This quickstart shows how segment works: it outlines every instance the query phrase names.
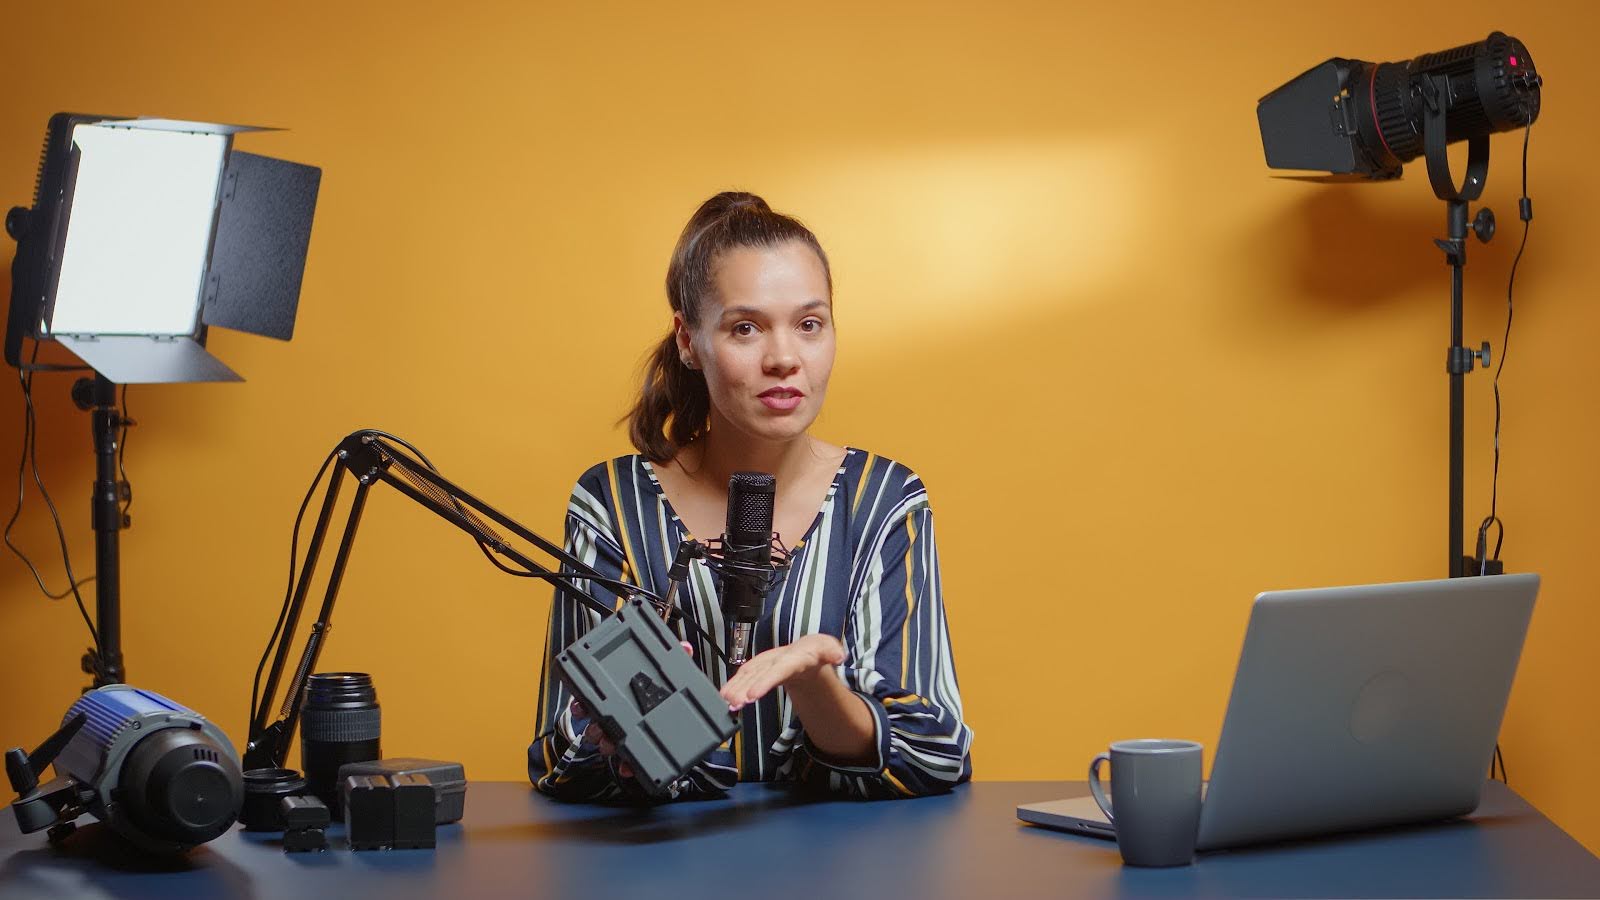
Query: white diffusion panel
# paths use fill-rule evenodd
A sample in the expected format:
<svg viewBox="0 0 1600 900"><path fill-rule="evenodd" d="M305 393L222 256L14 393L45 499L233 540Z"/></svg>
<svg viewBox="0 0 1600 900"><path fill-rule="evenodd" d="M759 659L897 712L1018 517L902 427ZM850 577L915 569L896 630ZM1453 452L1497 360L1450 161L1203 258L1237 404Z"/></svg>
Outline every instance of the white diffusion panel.
<svg viewBox="0 0 1600 900"><path fill-rule="evenodd" d="M228 138L223 135L143 130L97 125L78 125L72 137L81 154L49 331L61 334L186 335L195 331Z"/></svg>

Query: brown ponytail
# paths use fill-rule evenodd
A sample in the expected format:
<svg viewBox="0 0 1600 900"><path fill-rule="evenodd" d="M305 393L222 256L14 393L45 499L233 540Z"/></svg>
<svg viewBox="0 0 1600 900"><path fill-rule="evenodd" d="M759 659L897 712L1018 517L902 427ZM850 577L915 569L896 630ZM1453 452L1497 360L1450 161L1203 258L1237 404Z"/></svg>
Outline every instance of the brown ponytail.
<svg viewBox="0 0 1600 900"><path fill-rule="evenodd" d="M674 250L665 280L670 309L682 315L689 328L698 327L702 303L714 290L715 267L722 253L738 247L771 247L797 240L814 250L827 276L831 302L832 282L828 259L814 234L796 219L773 211L761 197L747 192L723 192L705 201L686 224ZM672 459L681 448L705 433L712 405L703 374L682 364L674 334L670 331L645 363L642 392L627 416L631 442L646 459L659 463Z"/></svg>

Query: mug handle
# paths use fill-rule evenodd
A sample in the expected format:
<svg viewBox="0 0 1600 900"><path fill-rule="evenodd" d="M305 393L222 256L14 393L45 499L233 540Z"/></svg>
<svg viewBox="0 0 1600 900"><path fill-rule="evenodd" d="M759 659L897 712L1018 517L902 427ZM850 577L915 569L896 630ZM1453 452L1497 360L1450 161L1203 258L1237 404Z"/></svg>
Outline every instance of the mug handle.
<svg viewBox="0 0 1600 900"><path fill-rule="evenodd" d="M1100 777L1100 764L1110 762L1109 754L1103 752L1094 757L1089 767L1088 774L1088 781L1091 793L1097 804L1110 823L1114 824L1111 801L1104 792Z"/></svg>

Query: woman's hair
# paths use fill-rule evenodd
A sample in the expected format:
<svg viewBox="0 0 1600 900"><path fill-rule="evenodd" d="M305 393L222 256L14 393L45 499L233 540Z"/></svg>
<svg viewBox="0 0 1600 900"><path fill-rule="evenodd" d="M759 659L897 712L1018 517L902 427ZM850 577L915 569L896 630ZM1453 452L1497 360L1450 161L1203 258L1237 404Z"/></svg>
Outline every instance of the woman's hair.
<svg viewBox="0 0 1600 900"><path fill-rule="evenodd" d="M773 211L763 198L747 192L723 192L703 202L685 226L673 251L666 278L667 297L673 311L681 314L690 329L699 326L703 303L715 289L715 270L723 254L733 249L774 247L796 240L813 250L825 271L831 304L832 284L828 259L815 235L796 219ZM627 416L632 444L651 462L665 462L707 430L711 404L703 372L689 369L681 360L673 331L669 331L645 363L642 391Z"/></svg>

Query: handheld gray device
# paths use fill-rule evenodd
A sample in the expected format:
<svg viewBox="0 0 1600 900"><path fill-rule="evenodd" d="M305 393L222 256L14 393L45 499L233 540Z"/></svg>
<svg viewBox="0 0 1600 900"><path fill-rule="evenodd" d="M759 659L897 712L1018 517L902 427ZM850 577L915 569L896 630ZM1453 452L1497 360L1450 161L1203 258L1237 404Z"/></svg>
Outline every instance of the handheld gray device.
<svg viewBox="0 0 1600 900"><path fill-rule="evenodd" d="M1201 813L1197 848L1210 850L1354 830L1444 819L1472 812L1478 806L1539 586L1538 575L1522 574L1262 593L1255 600ZM1019 805L1017 815L1022 821L1099 837L1116 836L1092 797Z"/></svg>
<svg viewBox="0 0 1600 900"><path fill-rule="evenodd" d="M737 732L737 719L726 702L679 644L679 640L641 598L627 600L619 611L556 655L555 674L589 710L622 759L632 768L639 784L654 797L669 793L671 784Z"/></svg>

